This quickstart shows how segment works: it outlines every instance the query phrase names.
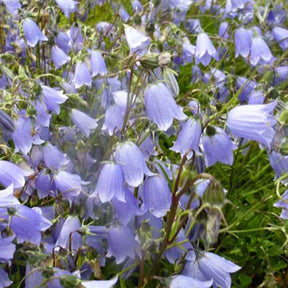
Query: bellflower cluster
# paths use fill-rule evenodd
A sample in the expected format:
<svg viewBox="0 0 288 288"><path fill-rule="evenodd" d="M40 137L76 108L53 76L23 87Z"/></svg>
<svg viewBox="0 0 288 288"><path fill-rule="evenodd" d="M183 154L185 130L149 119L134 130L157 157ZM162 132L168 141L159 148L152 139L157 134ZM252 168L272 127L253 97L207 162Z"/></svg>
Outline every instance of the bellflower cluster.
<svg viewBox="0 0 288 288"><path fill-rule="evenodd" d="M288 68L285 53L288 47L287 6L279 1L266 5L250 0L203 1L181 0L149 1L106 1L45 0L41 1L2 0L0 7L0 287L87 287L146 287L219 287L228 288L232 286L232 272L239 286L246 284L265 286L269 275L276 281L284 275L280 263L277 271L260 272L263 282L259 283L249 265L254 234L262 230L279 230L287 236L285 226L279 219L287 220L288 128L286 97ZM277 225L270 221L271 213L256 228L253 214L270 201L266 194L258 199L258 191L267 189L252 186L266 181L262 176L269 166L277 186L274 207L282 209ZM245 263L239 240L239 247L234 247L235 239L242 234L250 241ZM274 255L265 255L261 263L274 263ZM271 250L270 239L261 243L264 252ZM247 219L252 219L247 228L240 225ZM243 276L250 272L250 282ZM253 169L256 160L255 176Z"/></svg>

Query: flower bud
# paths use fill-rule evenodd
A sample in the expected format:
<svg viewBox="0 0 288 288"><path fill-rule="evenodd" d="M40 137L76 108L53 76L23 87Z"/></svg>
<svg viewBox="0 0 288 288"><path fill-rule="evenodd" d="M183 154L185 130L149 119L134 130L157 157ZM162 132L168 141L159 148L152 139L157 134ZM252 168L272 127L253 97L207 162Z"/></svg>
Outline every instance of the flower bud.
<svg viewBox="0 0 288 288"><path fill-rule="evenodd" d="M213 206L215 205L219 205L223 204L225 198L225 194L223 189L221 185L218 181L214 180L216 181L211 181L205 191L202 198L203 200L203 202L209 203Z"/></svg>
<svg viewBox="0 0 288 288"><path fill-rule="evenodd" d="M156 53L150 53L145 55L140 58L140 62L143 67L149 69L154 69L158 67L158 54Z"/></svg>

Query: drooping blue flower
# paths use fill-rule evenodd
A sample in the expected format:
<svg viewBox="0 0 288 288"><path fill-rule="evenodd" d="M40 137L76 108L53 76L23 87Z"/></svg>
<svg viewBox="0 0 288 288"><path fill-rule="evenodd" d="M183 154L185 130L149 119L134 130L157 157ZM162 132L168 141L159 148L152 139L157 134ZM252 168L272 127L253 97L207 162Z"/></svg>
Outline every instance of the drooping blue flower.
<svg viewBox="0 0 288 288"><path fill-rule="evenodd" d="M213 287L231 288L231 278L230 273L233 273L242 268L226 259L220 256L213 253L208 252L204 252L198 259L194 251L190 251L186 257L187 261L183 271L183 275L189 276L195 279L202 281L208 281L213 280Z"/></svg>
<svg viewBox="0 0 288 288"><path fill-rule="evenodd" d="M91 60L92 77L99 75L101 75L102 76L107 75L107 70L106 65L101 53L98 51L92 50L91 53Z"/></svg>
<svg viewBox="0 0 288 288"><path fill-rule="evenodd" d="M74 77L72 81L74 83L76 90L84 85L90 87L91 87L92 79L91 75L85 62L77 62L76 66L75 71Z"/></svg>
<svg viewBox="0 0 288 288"><path fill-rule="evenodd" d="M32 19L28 18L26 18L23 22L23 28L24 34L26 38L27 42L30 47L35 47L38 42L44 41L48 41L48 38L42 33L37 25Z"/></svg>
<svg viewBox="0 0 288 288"><path fill-rule="evenodd" d="M144 156L139 148L131 141L127 141L119 144L116 149L115 156L116 161L122 168L125 180L130 186L135 187L139 186L143 181L144 174L148 176L154 175L148 168L145 162Z"/></svg>
<svg viewBox="0 0 288 288"><path fill-rule="evenodd" d="M282 208L282 213L281 211L280 217L283 219L288 219L288 191L287 189L281 197L282 199L276 202L273 206L278 208Z"/></svg>
<svg viewBox="0 0 288 288"><path fill-rule="evenodd" d="M75 12L76 11L78 2L77 2L73 0L56 0L57 5L58 5L63 12L66 17L69 18L71 12Z"/></svg>
<svg viewBox="0 0 288 288"><path fill-rule="evenodd" d="M274 171L275 175L277 178L281 176L282 174L287 173L288 173L288 156L286 155L282 155L282 154L275 151L273 151L268 155L270 163L270 164Z"/></svg>
<svg viewBox="0 0 288 288"><path fill-rule="evenodd" d="M236 87L237 89L241 89L241 91L238 96L240 103L248 102L250 95L256 86L257 84L257 82L253 80L248 79L244 77L239 76L236 80Z"/></svg>
<svg viewBox="0 0 288 288"><path fill-rule="evenodd" d="M237 106L232 109L228 114L227 121L227 126L229 130L230 130L234 137L243 137L249 140L254 140L265 145L269 148L274 137L275 133L273 127L276 123L275 118L271 115L277 103L276 101L268 104L252 105L247 105Z"/></svg>
<svg viewBox="0 0 288 288"><path fill-rule="evenodd" d="M56 69L60 68L61 67L67 63L69 63L71 59L71 57L69 56L61 49L56 45L54 45L51 50L51 57Z"/></svg>
<svg viewBox="0 0 288 288"><path fill-rule="evenodd" d="M107 257L115 257L116 259L116 264L120 264L121 263L128 257L134 259L136 253L136 249L137 249L139 245L134 236L131 230L126 226L121 226L117 227L114 227L110 228L108 236L108 246L109 244L108 253Z"/></svg>
<svg viewBox="0 0 288 288"><path fill-rule="evenodd" d="M13 281L10 280L8 276L8 273L6 271L5 272L1 266L0 268L0 288L11 287L11 286L13 282Z"/></svg>
<svg viewBox="0 0 288 288"><path fill-rule="evenodd" d="M276 73L275 73L273 81L273 85L278 85L282 82L283 82L287 81L288 77L288 66L278 66L280 67L276 67L275 70Z"/></svg>
<svg viewBox="0 0 288 288"><path fill-rule="evenodd" d="M19 8L21 8L21 2L20 4L19 0L3 0L4 3L7 9L10 13L14 15L17 14Z"/></svg>
<svg viewBox="0 0 288 288"><path fill-rule="evenodd" d="M114 105L109 106L105 114L105 120L102 129L106 131L110 136L114 134L116 132L121 130L123 125L125 111L118 105L116 104L112 104Z"/></svg>
<svg viewBox="0 0 288 288"><path fill-rule="evenodd" d="M71 174L70 172L64 171L59 171L54 177L54 179L56 186L60 192L61 192L64 199L68 199L70 200L74 197L78 196L82 190L81 183L81 179L79 175L75 174Z"/></svg>
<svg viewBox="0 0 288 288"><path fill-rule="evenodd" d="M68 97L63 94L63 92L50 87L45 85L41 85L42 90L42 94L43 100L46 106L47 110L54 112L55 114L59 114L60 112L60 107L59 105L65 102L68 98Z"/></svg>
<svg viewBox="0 0 288 288"><path fill-rule="evenodd" d="M102 203L104 203L109 201L114 197L120 201L125 202L125 198L124 179L122 169L120 165L113 163L105 163L102 168L100 174L98 178L98 182L95 191L90 197L94 197L94 196L98 195Z"/></svg>
<svg viewBox="0 0 288 288"><path fill-rule="evenodd" d="M169 0L169 5L171 9L175 8L181 11L187 11L192 3L194 1L190 0Z"/></svg>
<svg viewBox="0 0 288 288"><path fill-rule="evenodd" d="M17 238L18 243L23 243L24 241L28 241L34 244L39 246L42 237L41 232L46 230L53 224L39 213L40 208L36 209L36 207L32 208L32 209L24 205L20 205L22 206L17 207L16 212L11 218L10 224L10 228L15 234ZM9 215L6 215L7 219L9 218Z"/></svg>
<svg viewBox="0 0 288 288"><path fill-rule="evenodd" d="M4 187L8 187L9 185L13 183L15 189L19 189L22 188L25 184L25 178L23 177L27 177L34 173L32 172L34 171L29 171L22 169L16 165L10 162L2 160L0 160L0 182Z"/></svg>
<svg viewBox="0 0 288 288"><path fill-rule="evenodd" d="M183 155L189 151L190 150L194 150L197 154L199 150L200 139L202 131L200 122L198 120L189 118L187 121L183 126L180 132L179 133L177 138L173 145L170 149L176 152L180 152Z"/></svg>
<svg viewBox="0 0 288 288"><path fill-rule="evenodd" d="M14 132L15 130L15 124L12 118L4 112L5 111L0 110L0 127L3 131L4 132L9 133L7 134Z"/></svg>
<svg viewBox="0 0 288 288"><path fill-rule="evenodd" d="M6 189L2 190L0 190L0 208L8 208L20 206L20 203L17 198L13 195L14 191L14 186L12 182Z"/></svg>
<svg viewBox="0 0 288 288"><path fill-rule="evenodd" d="M0 237L0 261L3 262L3 261L6 262L13 259L13 256L16 249L16 245L13 243L11 242L14 240L15 236L12 236L4 238L1 235Z"/></svg>
<svg viewBox="0 0 288 288"><path fill-rule="evenodd" d="M229 23L227 22L221 22L219 29L219 33L218 31L219 36L226 40L229 38L228 29L229 31Z"/></svg>
<svg viewBox="0 0 288 288"><path fill-rule="evenodd" d="M80 221L78 217L76 216L68 216L63 224L55 245L55 248L60 247L69 251L71 249L72 253L76 253L79 248L82 247L83 244L81 235L79 233L82 226Z"/></svg>
<svg viewBox="0 0 288 288"><path fill-rule="evenodd" d="M181 107L177 105L173 97L171 92L164 83L160 82L151 85L147 87L144 93L145 107L147 113L149 118L154 122L155 122L160 130L165 131L171 126L173 122L173 118L180 120L185 120L187 117L183 112Z"/></svg>
<svg viewBox="0 0 288 288"><path fill-rule="evenodd" d="M273 38L274 38L277 43L278 41L278 43L282 50L287 50L288 46L288 30L284 28L277 26L273 28L272 32Z"/></svg>
<svg viewBox="0 0 288 288"><path fill-rule="evenodd" d="M144 209L148 209L152 215L159 218L165 216L168 211L169 211L171 204L171 192L168 183L165 178L161 175L157 175L155 176L149 177L144 183L143 191L144 193Z"/></svg>
<svg viewBox="0 0 288 288"><path fill-rule="evenodd" d="M253 38L251 46L250 57L250 61L251 65L255 66L259 64L272 64L275 59L275 58L272 54L268 46L261 36L256 36L258 37Z"/></svg>
<svg viewBox="0 0 288 288"><path fill-rule="evenodd" d="M204 66L207 66L210 62L213 57L216 61L219 61L219 57L217 51L214 46L212 42L206 33L202 32L197 36L196 49L195 53L196 59L196 63L197 65L200 61Z"/></svg>
<svg viewBox="0 0 288 288"><path fill-rule="evenodd" d="M150 38L134 28L128 25L124 25L124 30L126 39L128 44L130 48L130 53L132 54L136 52L139 52L149 46L150 42Z"/></svg>
<svg viewBox="0 0 288 288"><path fill-rule="evenodd" d="M171 288L209 288L213 284L213 280L203 281L198 280L188 276L182 275L175 275L177 276L173 276L169 286Z"/></svg>
<svg viewBox="0 0 288 288"><path fill-rule="evenodd" d="M109 280L99 280L83 281L82 280L81 285L85 287L86 288L111 288L116 284L118 280L118 276L113 279Z"/></svg>
<svg viewBox="0 0 288 288"><path fill-rule="evenodd" d="M47 143L43 148L43 159L45 164L47 168L54 169L58 169L62 166L67 165L69 161L66 156L66 154L62 153L59 149L50 143Z"/></svg>
<svg viewBox="0 0 288 288"><path fill-rule="evenodd" d="M233 155L234 145L229 137L224 130L218 127L210 127L210 126L206 128L206 135L203 136L202 141L206 165L208 168L218 162L220 162L228 165L232 165L234 159Z"/></svg>
<svg viewBox="0 0 288 288"><path fill-rule="evenodd" d="M96 119L94 119L85 113L77 109L72 109L71 112L71 118L73 122L84 135L84 136L89 137L90 134L92 130L96 129L98 125Z"/></svg>
<svg viewBox="0 0 288 288"><path fill-rule="evenodd" d="M235 57L237 57L240 55L245 58L247 58L250 52L252 41L252 31L246 29L242 27L235 31L235 37L234 35L235 41Z"/></svg>

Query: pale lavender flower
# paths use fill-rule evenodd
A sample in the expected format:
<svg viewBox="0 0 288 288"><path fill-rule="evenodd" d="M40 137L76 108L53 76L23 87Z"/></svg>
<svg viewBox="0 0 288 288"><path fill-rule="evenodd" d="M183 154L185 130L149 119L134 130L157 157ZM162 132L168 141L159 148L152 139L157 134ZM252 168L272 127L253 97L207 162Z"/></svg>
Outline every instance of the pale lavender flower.
<svg viewBox="0 0 288 288"><path fill-rule="evenodd" d="M56 45L54 45L51 50L51 57L56 69L58 69L67 63L69 63L71 59L71 57L69 56L61 49Z"/></svg>
<svg viewBox="0 0 288 288"><path fill-rule="evenodd" d="M10 116L5 113L4 111L0 110L0 127L3 131L4 132L9 133L7 134L14 132L15 130L15 123Z"/></svg>
<svg viewBox="0 0 288 288"><path fill-rule="evenodd" d="M115 157L117 164L121 165L123 172L125 180L130 186L135 187L139 186L143 181L144 173L148 176L154 175L148 168L145 162L144 156L139 148L131 141L127 141L123 143L121 143L116 147Z"/></svg>
<svg viewBox="0 0 288 288"><path fill-rule="evenodd" d="M201 134L202 132L200 121L199 121L195 119L188 119L188 120L183 126L180 132L179 133L177 138L173 145L170 149L176 152L180 152L183 155L189 151L189 150L193 150L197 153L198 153Z"/></svg>
<svg viewBox="0 0 288 288"><path fill-rule="evenodd" d="M256 36L258 37L253 38L251 46L250 57L250 63L254 66L258 65L259 64L272 64L275 59L275 58L272 54L268 46L261 36Z"/></svg>
<svg viewBox="0 0 288 288"><path fill-rule="evenodd" d="M32 172L34 171L29 171L21 169L21 168L14 164L10 162L2 160L0 160L0 182L4 187L8 187L9 185L13 183L14 184L14 188L17 189L22 188L25 184L25 178L23 177L27 177L34 173Z"/></svg>
<svg viewBox="0 0 288 288"><path fill-rule="evenodd" d="M94 119L85 113L77 109L72 109L71 114L71 118L73 122L77 127L84 135L84 136L89 137L91 131L96 129L98 125L96 119Z"/></svg>
<svg viewBox="0 0 288 288"><path fill-rule="evenodd" d="M92 50L91 53L91 61L90 59L92 72L92 77L99 75L103 75L101 76L107 75L107 70L106 65L101 53L98 51L96 51Z"/></svg>
<svg viewBox="0 0 288 288"><path fill-rule="evenodd" d="M202 32L204 33L201 33L197 36L196 49L195 53L196 57L196 63L197 65L200 61L204 66L207 66L210 62L213 57L216 61L219 61L219 57L217 51L214 46L212 42L206 33Z"/></svg>
<svg viewBox="0 0 288 288"><path fill-rule="evenodd" d="M193 250L186 256L187 261L184 269L183 274L191 277L198 280L203 281L208 281L213 280L213 287L231 288L231 278L230 273L233 273L242 268L226 259L220 256L213 253L208 252L204 252L198 259Z"/></svg>
<svg viewBox="0 0 288 288"><path fill-rule="evenodd" d="M218 127L207 127L206 132L211 129L216 130L210 135L203 135L202 142L206 165L208 168L218 162L220 162L228 165L232 165L234 159L233 155L234 145L233 143L225 131Z"/></svg>
<svg viewBox="0 0 288 288"><path fill-rule="evenodd" d="M60 112L60 107L59 105L65 102L68 98L68 97L64 95L62 91L56 90L55 89L45 85L41 85L42 90L42 94L43 100L48 110L54 112L55 114L59 114Z"/></svg>
<svg viewBox="0 0 288 288"><path fill-rule="evenodd" d="M2 190L0 190L0 208L7 208L16 207L21 205L19 201L14 195L14 186L12 182L6 189Z"/></svg>
<svg viewBox="0 0 288 288"><path fill-rule="evenodd" d="M228 29L229 31L229 23L227 22L221 22L219 29L219 33L218 31L219 36L226 40L229 38Z"/></svg>
<svg viewBox="0 0 288 288"><path fill-rule="evenodd" d="M103 165L103 166L100 173L95 191L90 197L95 197L97 194L102 202L104 203L109 201L114 197L120 201L125 202L125 198L124 179L122 169L120 165L112 163L107 163Z"/></svg>
<svg viewBox="0 0 288 288"><path fill-rule="evenodd" d="M74 83L76 90L84 85L90 87L91 87L92 82L92 78L87 66L85 62L77 62L76 66L75 71L74 77L72 81Z"/></svg>
<svg viewBox="0 0 288 288"><path fill-rule="evenodd" d="M235 40L235 57L237 57L240 55L245 58L247 58L250 52L252 41L252 31L246 29L242 27L235 31L234 42Z"/></svg>
<svg viewBox="0 0 288 288"><path fill-rule="evenodd" d="M11 286L13 282L14 281L10 281L9 277L8 279L8 273L6 272L0 267L0 288L11 287Z"/></svg>
<svg viewBox="0 0 288 288"><path fill-rule="evenodd" d="M288 46L288 30L277 26L273 28L272 33L273 36L276 42L278 42L278 43L282 50L287 50Z"/></svg>
<svg viewBox="0 0 288 288"><path fill-rule="evenodd" d="M66 165L70 162L69 161L66 156L66 154L62 153L59 149L50 143L47 143L43 148L43 159L46 166L51 169L58 169L62 166Z"/></svg>
<svg viewBox="0 0 288 288"><path fill-rule="evenodd" d="M15 236L12 236L4 238L1 235L0 237L0 262L6 262L13 259L13 256L16 249L16 245L13 243L11 242L14 240Z"/></svg>
<svg viewBox="0 0 288 288"><path fill-rule="evenodd" d="M123 109L119 106L115 104L110 106L109 106L105 113L105 120L103 125L102 130L105 130L110 136L113 135L118 129L119 131L122 129L124 118L124 113Z"/></svg>
<svg viewBox="0 0 288 288"><path fill-rule="evenodd" d="M85 287L86 288L111 288L116 284L118 280L118 275L116 278L109 280L97 280L85 281L81 281L81 285Z"/></svg>
<svg viewBox="0 0 288 288"><path fill-rule="evenodd" d="M81 234L80 236L79 231L80 230L82 226L80 221L78 217L76 216L68 216L63 224L55 245L55 248L60 247L69 251L71 247L71 249L75 254L79 248L83 245Z"/></svg>
<svg viewBox="0 0 288 288"><path fill-rule="evenodd" d="M128 44L130 48L130 52L131 54L137 52L138 52L146 48L150 43L150 38L134 28L130 26L126 25L124 25L125 36Z"/></svg>
<svg viewBox="0 0 288 288"><path fill-rule="evenodd" d="M173 276L169 286L171 288L209 288L213 284L213 280L203 281L198 280L184 275L175 275L177 276Z"/></svg>
<svg viewBox="0 0 288 288"><path fill-rule="evenodd" d="M283 219L288 219L288 191L287 189L281 197L282 199L276 202L273 206L278 208L282 208L282 213L281 211L280 217Z"/></svg>
<svg viewBox="0 0 288 288"><path fill-rule="evenodd" d="M153 215L158 218L161 217L165 216L168 211L169 211L171 204L171 192L168 183L165 178L161 175L155 175L157 176L149 177L144 183L143 191L144 193L144 209L148 209L152 215Z"/></svg>
<svg viewBox="0 0 288 288"><path fill-rule="evenodd" d="M10 13L14 15L17 14L19 8L21 8L21 2L20 4L19 0L3 0L4 4L5 4L6 8Z"/></svg>
<svg viewBox="0 0 288 288"><path fill-rule="evenodd" d="M56 0L57 5L58 5L63 12L66 17L69 18L71 12L75 12L76 11L78 2L71 0Z"/></svg>
<svg viewBox="0 0 288 288"><path fill-rule="evenodd" d="M228 113L227 122L227 126L229 130L230 130L234 137L243 137L249 140L254 140L265 145L269 148L274 137L275 133L273 127L276 123L276 119L271 115L277 103L276 101L267 104L251 105L246 105L238 106L234 108Z"/></svg>
<svg viewBox="0 0 288 288"><path fill-rule="evenodd" d="M275 151L273 151L268 155L270 163L270 164L274 171L275 175L277 178L281 176L284 173L288 173L288 155L285 156Z"/></svg>
<svg viewBox="0 0 288 288"><path fill-rule="evenodd" d="M63 195L64 200L65 199L70 199L79 195L82 190L81 183L82 182L80 176L76 174L71 174L70 172L64 171L59 171L54 177L54 179L56 186Z"/></svg>
<svg viewBox="0 0 288 288"><path fill-rule="evenodd" d="M171 126L173 122L173 118L180 120L185 120L187 117L183 112L182 108L176 104L171 92L163 82L159 82L151 85L147 87L144 94L145 108L149 118L154 122L155 122L160 130L165 131Z"/></svg>
<svg viewBox="0 0 288 288"><path fill-rule="evenodd" d="M41 41L48 41L48 38L42 33L37 25L32 19L28 18L26 18L23 22L23 28L24 34L26 38L27 42L30 47L35 47L38 42Z"/></svg>
<svg viewBox="0 0 288 288"><path fill-rule="evenodd" d="M134 259L136 253L136 249L137 249L139 245L130 229L126 226L122 226L118 227L114 227L110 228L108 236L108 246L109 244L108 253L107 257L112 257L112 256L116 258L116 264L120 264L121 263L128 257Z"/></svg>

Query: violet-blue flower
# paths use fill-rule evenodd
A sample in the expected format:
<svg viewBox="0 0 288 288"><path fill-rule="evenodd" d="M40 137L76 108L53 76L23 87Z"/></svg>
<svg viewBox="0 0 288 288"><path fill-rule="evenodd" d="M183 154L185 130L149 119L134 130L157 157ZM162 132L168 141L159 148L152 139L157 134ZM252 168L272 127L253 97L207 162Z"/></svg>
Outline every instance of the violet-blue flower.
<svg viewBox="0 0 288 288"><path fill-rule="evenodd" d="M27 42L30 47L35 47L38 42L41 41L48 41L48 38L42 33L37 25L32 19L28 18L26 18L23 22L23 28L24 34L26 38Z"/></svg>
<svg viewBox="0 0 288 288"><path fill-rule="evenodd" d="M237 57L240 55L244 57L245 58L247 58L250 52L250 50L252 42L252 31L250 30L248 30L242 27L241 27L235 31L235 37L234 35L235 41L235 57Z"/></svg>
<svg viewBox="0 0 288 288"><path fill-rule="evenodd" d="M76 90L84 85L90 87L91 87L92 82L92 78L87 66L88 65L84 62L77 62L76 66L75 71L74 77L72 81L74 83Z"/></svg>
<svg viewBox="0 0 288 288"><path fill-rule="evenodd" d="M131 141L127 141L119 144L116 149L115 156L116 161L122 168L125 180L130 186L135 187L139 186L142 183L144 175L150 176L154 175L148 168L145 162L144 156L139 148Z"/></svg>
<svg viewBox="0 0 288 288"><path fill-rule="evenodd" d="M90 134L92 130L96 129L98 125L96 119L94 119L85 113L77 109L72 109L71 112L71 118L73 122L84 135L84 136L89 137Z"/></svg>
<svg viewBox="0 0 288 288"><path fill-rule="evenodd" d="M175 275L177 276L173 276L169 286L171 288L209 288L213 284L213 280L203 281L198 280L188 276L182 275Z"/></svg>
<svg viewBox="0 0 288 288"><path fill-rule="evenodd" d="M51 57L56 69L60 68L61 67L67 63L69 63L71 59L71 57L69 56L61 49L56 45L54 45L51 50Z"/></svg>
<svg viewBox="0 0 288 288"><path fill-rule="evenodd" d="M14 193L14 186L12 182L6 189L2 190L0 190L0 208L8 208L20 206L20 204L19 200L15 197L13 193Z"/></svg>
<svg viewBox="0 0 288 288"><path fill-rule="evenodd" d="M203 136L202 141L206 165L208 168L218 162L220 162L228 165L232 165L234 159L233 155L234 145L229 137L224 130L218 127L212 127L208 126L206 129L206 135Z"/></svg>
<svg viewBox="0 0 288 288"><path fill-rule="evenodd" d="M58 5L63 12L66 17L69 18L71 12L75 12L76 11L78 2L77 2L73 0L56 0L57 5Z"/></svg>
<svg viewBox="0 0 288 288"><path fill-rule="evenodd" d="M151 85L147 87L144 93L145 107L147 113L149 118L154 122L155 122L160 130L165 131L172 125L174 118L181 120L185 120L187 117L183 112L182 108L176 104L171 92L163 82L159 82Z"/></svg>
<svg viewBox="0 0 288 288"><path fill-rule="evenodd" d="M131 54L137 52L138 52L146 48L150 43L150 38L134 28L128 25L124 25L124 30L126 39L128 44L130 48L130 52Z"/></svg>
<svg viewBox="0 0 288 288"><path fill-rule="evenodd" d="M111 288L116 284L118 280L118 276L113 279L109 280L99 280L83 281L82 280L81 285L85 287L86 288Z"/></svg>
<svg viewBox="0 0 288 288"><path fill-rule="evenodd" d="M230 130L234 137L243 137L250 140L254 140L265 145L269 148L274 137L275 132L273 127L276 123L276 119L271 115L275 107L277 102L275 101L268 104L251 105L247 105L237 106L228 112L227 122L227 126L229 130Z"/></svg>
<svg viewBox="0 0 288 288"><path fill-rule="evenodd" d="M90 59L92 72L92 77L99 75L103 76L106 75L107 75L107 70L105 62L100 51L98 51L92 50L91 53L91 61Z"/></svg>
<svg viewBox="0 0 288 288"><path fill-rule="evenodd" d="M122 169L120 165L113 163L105 163L102 168L100 173L95 191L90 197L94 197L94 196L98 195L100 199L103 203L110 201L113 197L117 198L120 201L125 202L125 201L124 179Z"/></svg>
<svg viewBox="0 0 288 288"><path fill-rule="evenodd" d="M273 28L272 33L273 36L276 42L278 42L278 43L282 50L287 50L288 46L288 30L284 28L277 26Z"/></svg>
<svg viewBox="0 0 288 288"><path fill-rule="evenodd" d="M196 49L195 53L196 59L196 64L200 62L205 66L207 66L210 62L213 57L216 61L219 61L219 57L217 51L214 46L212 42L206 33L202 32L197 36Z"/></svg>
<svg viewBox="0 0 288 288"><path fill-rule="evenodd" d="M144 191L144 209L148 209L152 215L159 218L165 216L168 211L169 211L171 204L171 193L167 180L161 175L158 175L150 177L144 182L143 193Z"/></svg>
<svg viewBox="0 0 288 288"><path fill-rule="evenodd" d="M272 54L268 46L261 36L256 36L258 37L253 38L251 46L250 57L250 63L254 66L258 65L259 64L272 64L275 58Z"/></svg>

